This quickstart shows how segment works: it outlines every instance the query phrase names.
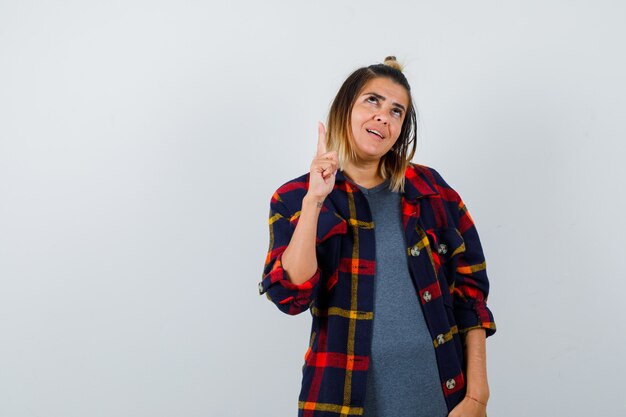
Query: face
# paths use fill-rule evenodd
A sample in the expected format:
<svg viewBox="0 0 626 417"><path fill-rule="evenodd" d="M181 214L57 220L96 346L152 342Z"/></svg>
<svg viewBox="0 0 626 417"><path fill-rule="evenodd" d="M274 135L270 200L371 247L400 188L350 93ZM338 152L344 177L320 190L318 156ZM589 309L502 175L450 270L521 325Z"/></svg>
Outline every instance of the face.
<svg viewBox="0 0 626 417"><path fill-rule="evenodd" d="M409 96L404 87L388 78L380 77L369 80L356 98L351 114L351 126L355 150L360 160L367 161L373 161L378 160L389 151L399 137L409 102Z"/></svg>

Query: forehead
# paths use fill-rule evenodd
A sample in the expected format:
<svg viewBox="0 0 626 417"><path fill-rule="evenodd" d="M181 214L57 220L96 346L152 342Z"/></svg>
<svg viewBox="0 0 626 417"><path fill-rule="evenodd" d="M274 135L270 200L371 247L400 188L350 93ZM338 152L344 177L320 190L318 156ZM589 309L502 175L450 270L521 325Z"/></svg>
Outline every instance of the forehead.
<svg viewBox="0 0 626 417"><path fill-rule="evenodd" d="M403 86L388 78L384 77L378 77L368 81L364 86L358 95L361 95L374 92L384 97L386 102L395 102L403 105L406 109L408 106L409 98L408 93Z"/></svg>

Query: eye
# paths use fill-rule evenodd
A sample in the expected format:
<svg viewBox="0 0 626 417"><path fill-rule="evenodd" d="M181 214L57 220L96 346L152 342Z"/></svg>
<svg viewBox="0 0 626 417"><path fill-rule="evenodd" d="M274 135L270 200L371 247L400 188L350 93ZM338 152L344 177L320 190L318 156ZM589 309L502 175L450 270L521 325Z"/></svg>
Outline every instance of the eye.
<svg viewBox="0 0 626 417"><path fill-rule="evenodd" d="M374 103L377 103L378 101L378 99L374 96L369 96L367 99L367 101Z"/></svg>
<svg viewBox="0 0 626 417"><path fill-rule="evenodd" d="M396 108L392 110L397 117L401 117L403 113L401 109L397 108Z"/></svg>

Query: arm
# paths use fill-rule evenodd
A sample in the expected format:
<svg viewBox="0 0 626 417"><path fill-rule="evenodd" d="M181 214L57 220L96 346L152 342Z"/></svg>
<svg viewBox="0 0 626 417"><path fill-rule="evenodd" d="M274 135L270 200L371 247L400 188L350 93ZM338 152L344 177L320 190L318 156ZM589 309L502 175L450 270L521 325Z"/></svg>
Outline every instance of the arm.
<svg viewBox="0 0 626 417"><path fill-rule="evenodd" d="M322 200L318 199L312 198L307 195L303 199L302 206L297 225L289 243L282 256L282 264L288 279L295 284L300 285L309 280L312 275L314 275L318 267L316 255L316 236L317 226Z"/></svg>
<svg viewBox="0 0 626 417"><path fill-rule="evenodd" d="M489 290L489 282L486 271L486 263L479 237L473 220L469 213L465 204L457 192L452 189L435 170L431 170L439 184L443 185L444 192L449 202L454 203L453 209L457 210L458 220L458 229L464 241L465 251L458 255L454 280L453 299L453 305L456 324L462 339L465 358L466 390L466 397L449 413L449 417L486 417L486 404L490 395L487 381L486 358L486 338L494 334L497 329L492 314L486 303Z"/></svg>
<svg viewBox="0 0 626 417"><path fill-rule="evenodd" d="M278 191L273 195L270 205L269 227L270 231L270 243L263 274L263 278L259 285L259 294L267 293L267 297L276 304L281 311L293 315L298 314L308 309L315 296L321 273L317 260L316 244L318 243L317 225L324 199L334 188L335 176L338 166L337 151L327 151L326 142L326 133L324 125L320 122L318 126L318 137L317 152L306 180L306 195L302 197L300 211L292 216L286 208ZM322 223L322 229L326 231L326 237L337 230L325 230ZM290 221L298 215L295 228ZM330 226L334 225L337 221L325 222ZM345 220L342 227L345 229Z"/></svg>
<svg viewBox="0 0 626 417"><path fill-rule="evenodd" d="M467 386L466 397L458 404L454 407L448 415L450 417L486 417L486 408L489 397L489 389L487 381L485 341L485 329L473 329L465 332L464 343L464 349L467 368Z"/></svg>
<svg viewBox="0 0 626 417"><path fill-rule="evenodd" d="M467 395L472 397L486 404L489 398L489 390L487 378L486 359L486 333L484 329L475 329L467 331L464 342L465 348L464 350L467 368Z"/></svg>
<svg viewBox="0 0 626 417"><path fill-rule="evenodd" d="M317 223L319 212L316 201L304 197L297 225L294 227L291 221L292 216L286 208L281 199L279 194L275 193L270 203L269 224L270 239L269 248L264 267L262 280L259 284L259 294L266 293L267 298L274 303L282 311L291 315L298 314L308 309L320 278L320 270L317 264L315 245Z"/></svg>

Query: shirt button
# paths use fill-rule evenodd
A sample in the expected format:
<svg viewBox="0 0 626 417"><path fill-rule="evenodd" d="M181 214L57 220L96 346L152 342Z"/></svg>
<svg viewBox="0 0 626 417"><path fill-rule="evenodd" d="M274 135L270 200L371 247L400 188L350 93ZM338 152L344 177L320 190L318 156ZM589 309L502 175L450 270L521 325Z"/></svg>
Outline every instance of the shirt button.
<svg viewBox="0 0 626 417"><path fill-rule="evenodd" d="M442 344L445 343L444 335L443 334L439 334L438 336L437 334L437 341L440 346Z"/></svg>
<svg viewBox="0 0 626 417"><path fill-rule="evenodd" d="M446 254L448 250L447 245L443 244L439 244L438 249L438 253L441 254Z"/></svg>
<svg viewBox="0 0 626 417"><path fill-rule="evenodd" d="M446 387L451 390L452 389L455 387L456 383L454 379L450 379L446 381Z"/></svg>
<svg viewBox="0 0 626 417"><path fill-rule="evenodd" d="M413 246L412 248L411 246L410 252L411 256L419 256L420 252L419 248L417 246Z"/></svg>
<svg viewBox="0 0 626 417"><path fill-rule="evenodd" d="M262 295L263 293L263 287L262 282L259 282L258 285L259 294Z"/></svg>
<svg viewBox="0 0 626 417"><path fill-rule="evenodd" d="M429 302L432 298L431 293L429 291L425 291L423 294L423 299L427 302Z"/></svg>

